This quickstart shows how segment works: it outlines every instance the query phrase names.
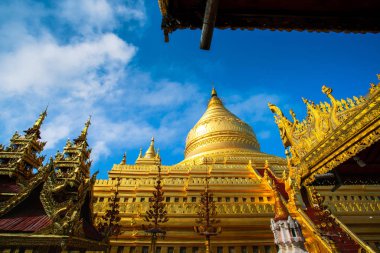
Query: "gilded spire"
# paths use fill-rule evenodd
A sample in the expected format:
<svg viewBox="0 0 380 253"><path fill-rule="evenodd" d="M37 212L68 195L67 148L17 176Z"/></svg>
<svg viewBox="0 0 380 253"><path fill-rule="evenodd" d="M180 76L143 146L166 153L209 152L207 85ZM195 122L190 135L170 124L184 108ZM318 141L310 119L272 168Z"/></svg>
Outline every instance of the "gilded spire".
<svg viewBox="0 0 380 253"><path fill-rule="evenodd" d="M38 130L41 126L43 122L47 115L47 113L48 105L42 113L41 113L39 117L36 121L33 127L34 128L38 128Z"/></svg>
<svg viewBox="0 0 380 253"><path fill-rule="evenodd" d="M161 164L161 160L158 149L156 152L154 145L154 139L152 136L151 142L149 147L146 151L144 157L142 154L142 149L140 149L140 152L138 157L136 161L136 164L148 164L153 165Z"/></svg>
<svg viewBox="0 0 380 253"><path fill-rule="evenodd" d="M47 109L49 107L46 107L46 109L41 113L39 117L35 122L33 126L33 127L30 128L24 131L27 135L35 135L39 140L40 138L40 128L43 122L47 115Z"/></svg>
<svg viewBox="0 0 380 253"><path fill-rule="evenodd" d="M77 137L79 138L74 139L74 143L77 144L79 142L86 141L87 139L87 137L88 129L91 124L91 116L89 116L88 120L87 120L83 129L81 132L81 134Z"/></svg>
<svg viewBox="0 0 380 253"><path fill-rule="evenodd" d="M146 152L144 156L144 158L153 158L157 155L156 154L154 146L154 137L152 137L150 145Z"/></svg>
<svg viewBox="0 0 380 253"><path fill-rule="evenodd" d="M212 88L211 97L217 97L217 93L215 88L214 87Z"/></svg>
<svg viewBox="0 0 380 253"><path fill-rule="evenodd" d="M126 152L124 152L122 160L120 163L121 165L125 165L126 163Z"/></svg>
<svg viewBox="0 0 380 253"><path fill-rule="evenodd" d="M88 129L91 123L91 115L90 115L86 123L85 122L85 126L81 133L81 136L87 137L87 135Z"/></svg>
<svg viewBox="0 0 380 253"><path fill-rule="evenodd" d="M275 197L274 208L275 216L274 220L277 221L282 220L286 220L288 219L289 213L287 209L283 203L281 199L280 195L277 189L275 187L274 192L274 199Z"/></svg>

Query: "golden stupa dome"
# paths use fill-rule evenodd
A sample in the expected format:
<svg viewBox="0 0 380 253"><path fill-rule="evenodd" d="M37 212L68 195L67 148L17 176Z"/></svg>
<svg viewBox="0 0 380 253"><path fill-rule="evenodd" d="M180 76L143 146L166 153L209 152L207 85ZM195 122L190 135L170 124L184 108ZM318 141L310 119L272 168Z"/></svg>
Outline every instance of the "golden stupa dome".
<svg viewBox="0 0 380 253"><path fill-rule="evenodd" d="M214 88L213 88L207 109L201 118L189 132L186 140L185 159L191 158L202 155L206 155L211 153L227 151L230 154L248 151L260 152L260 147L255 135L251 127L225 108L222 102L218 97Z"/></svg>

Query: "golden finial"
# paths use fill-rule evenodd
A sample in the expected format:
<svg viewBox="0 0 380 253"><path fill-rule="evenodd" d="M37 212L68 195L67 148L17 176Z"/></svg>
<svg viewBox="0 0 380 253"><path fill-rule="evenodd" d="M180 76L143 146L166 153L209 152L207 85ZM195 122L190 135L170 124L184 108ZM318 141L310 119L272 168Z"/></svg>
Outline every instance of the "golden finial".
<svg viewBox="0 0 380 253"><path fill-rule="evenodd" d="M289 215L289 213L287 209L283 203L281 199L280 195L276 187L274 190L274 196L275 200L274 205L274 209L275 215L274 220L276 221L283 220L287 220Z"/></svg>
<svg viewBox="0 0 380 253"><path fill-rule="evenodd" d="M377 77L380 82L380 74L377 74Z"/></svg>
<svg viewBox="0 0 380 253"><path fill-rule="evenodd" d="M212 88L211 97L217 97L217 93L215 88L214 87Z"/></svg>
<svg viewBox="0 0 380 253"><path fill-rule="evenodd" d="M75 139L74 138L74 142L76 145L80 143L85 143L87 138L88 129L91 123L91 114L86 122L84 127L82 131L81 130L81 134Z"/></svg>
<svg viewBox="0 0 380 253"><path fill-rule="evenodd" d="M324 85L322 87L322 92L327 95L331 94L332 93L332 89Z"/></svg>
<svg viewBox="0 0 380 253"><path fill-rule="evenodd" d="M39 117L36 121L34 125L35 128L40 128L43 122L47 115L47 113L48 105L42 113L41 113Z"/></svg>
<svg viewBox="0 0 380 253"><path fill-rule="evenodd" d="M86 137L87 135L88 129L91 123L91 115L90 115L86 123L85 122L85 126L81 133L81 137L82 136Z"/></svg>
<svg viewBox="0 0 380 253"><path fill-rule="evenodd" d="M122 160L120 163L121 165L125 165L126 163L126 152L124 152Z"/></svg>
<svg viewBox="0 0 380 253"><path fill-rule="evenodd" d="M269 164L268 160L265 160L264 168L267 169L269 168Z"/></svg>
<svg viewBox="0 0 380 253"><path fill-rule="evenodd" d="M150 145L146 152L144 156L144 158L153 158L157 155L156 154L154 146L154 136L153 138L152 136Z"/></svg>
<svg viewBox="0 0 380 253"><path fill-rule="evenodd" d="M142 147L140 147L140 149L138 157L141 158L142 158Z"/></svg>

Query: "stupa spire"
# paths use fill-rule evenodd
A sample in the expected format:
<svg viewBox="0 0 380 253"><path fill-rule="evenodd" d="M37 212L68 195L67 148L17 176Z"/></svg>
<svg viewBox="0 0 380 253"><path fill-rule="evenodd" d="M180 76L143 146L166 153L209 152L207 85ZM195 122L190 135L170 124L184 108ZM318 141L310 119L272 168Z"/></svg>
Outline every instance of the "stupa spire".
<svg viewBox="0 0 380 253"><path fill-rule="evenodd" d="M39 117L34 124L35 125L32 127L37 128L39 129L41 126L43 122L47 115L47 113L48 105L42 113L41 113Z"/></svg>
<svg viewBox="0 0 380 253"><path fill-rule="evenodd" d="M153 138L152 136L150 145L146 152L144 156L144 158L154 158L156 155L154 144L154 136Z"/></svg>
<svg viewBox="0 0 380 253"><path fill-rule="evenodd" d="M123 157L120 163L121 165L125 165L126 163L126 152L124 152Z"/></svg>
<svg viewBox="0 0 380 253"><path fill-rule="evenodd" d="M217 97L217 93L215 88L214 87L212 88L211 97Z"/></svg>
<svg viewBox="0 0 380 253"><path fill-rule="evenodd" d="M136 164L148 164L152 165L152 164L156 165L161 164L161 159L159 154L159 150L156 151L154 144L154 137L152 137L151 140L150 144L143 157L142 153L142 149L140 149L140 152L136 161Z"/></svg>

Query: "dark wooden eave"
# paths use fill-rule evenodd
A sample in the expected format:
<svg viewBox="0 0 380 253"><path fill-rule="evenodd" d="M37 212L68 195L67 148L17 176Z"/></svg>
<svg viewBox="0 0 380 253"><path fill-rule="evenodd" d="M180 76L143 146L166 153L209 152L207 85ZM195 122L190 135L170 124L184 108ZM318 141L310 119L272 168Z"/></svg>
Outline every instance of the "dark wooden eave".
<svg viewBox="0 0 380 253"><path fill-rule="evenodd" d="M290 31L294 30L299 31L335 32L358 33L375 33L380 32L380 1L376 0L291 0L287 1L275 0L219 0L216 17L215 28L222 29L264 29L286 31ZM178 29L201 29L205 21L209 16L205 12L207 2L213 2L210 0L159 0L160 7L163 18L162 25L166 39L168 40L168 34Z"/></svg>
<svg viewBox="0 0 380 253"><path fill-rule="evenodd" d="M315 186L328 185L332 185L332 191L337 190L340 186L345 185L380 185L380 155L380 142L377 142L372 146L365 149L358 154L341 164L335 168L329 173L317 176L315 181L311 185Z"/></svg>

